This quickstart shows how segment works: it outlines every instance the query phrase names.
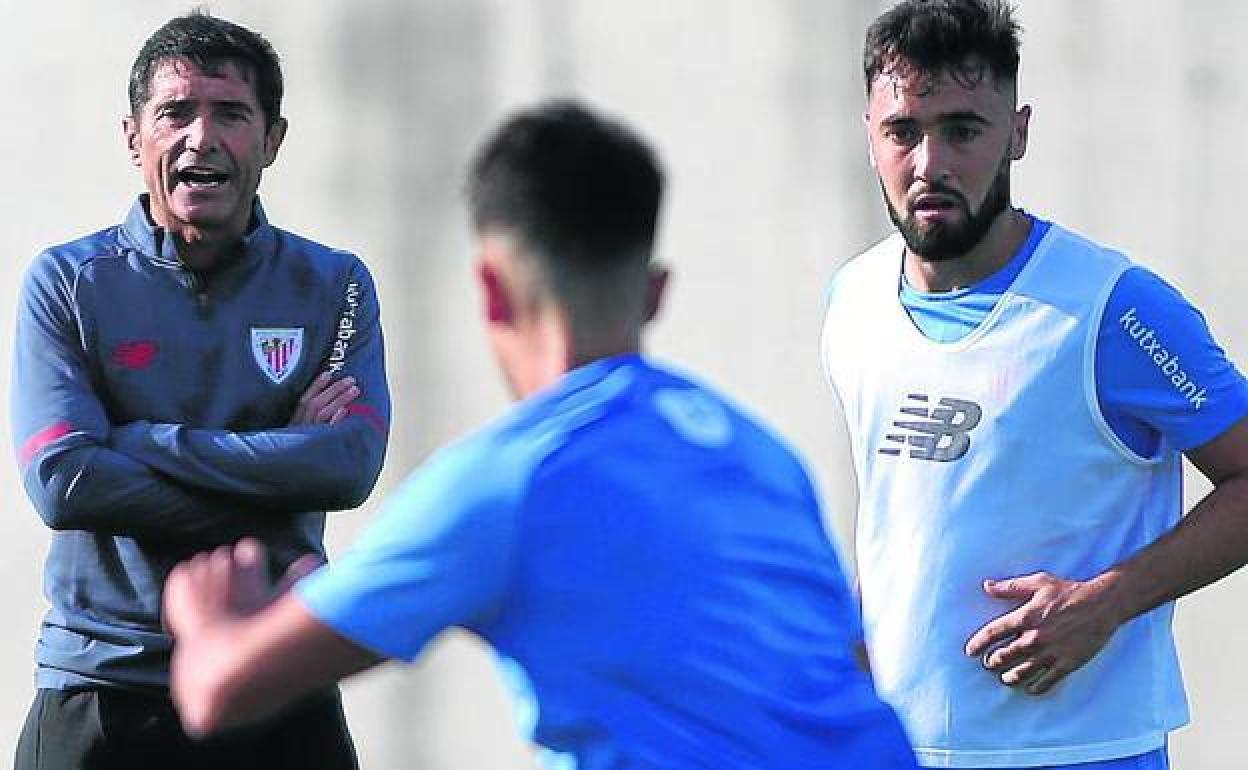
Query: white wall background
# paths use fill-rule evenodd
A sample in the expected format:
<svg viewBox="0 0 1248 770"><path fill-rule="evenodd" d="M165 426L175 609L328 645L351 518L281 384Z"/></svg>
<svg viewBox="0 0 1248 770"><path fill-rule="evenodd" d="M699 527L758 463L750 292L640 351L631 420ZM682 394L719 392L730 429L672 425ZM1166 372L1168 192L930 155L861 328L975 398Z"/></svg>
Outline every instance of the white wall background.
<svg viewBox="0 0 1248 770"><path fill-rule="evenodd" d="M654 141L668 165L670 186L660 253L676 270L668 311L653 333L653 351L699 370L778 425L806 454L824 489L834 530L842 537L851 529L852 483L835 406L821 383L816 350L821 287L832 268L882 234L886 221L862 148L859 50L866 23L887 4L876 0L327 0L320 2L222 0L211 10L264 32L284 57L291 132L261 191L275 223L362 254L375 271L382 297L396 407L392 448L376 501L433 447L481 422L505 403L482 340L468 272L469 240L458 196L464 162L484 131L512 108L550 95L577 95L626 119ZM1248 264L1241 256L1248 157L1241 148L1248 114L1240 42L1248 32L1248 8L1235 0L1020 0L1025 36L1021 96L1034 107L1030 152L1015 171L1016 199L1031 210L1122 248L1173 280L1203 309L1233 359L1248 363L1248 311L1241 300ZM112 223L122 215L141 182L125 157L119 128L129 64L149 32L190 5L166 1L0 0L0 173L0 295L13 298L23 265L41 248ZM416 667L387 667L346 686L348 709L365 768L500 769L531 767L485 653L471 640L457 636L436 644ZM1237 575L1180 603L1178 630L1195 722L1173 738L1176 769L1241 769L1238 727L1247 711L1238 694L1248 685L1246 579ZM0 638L0 756L10 756L31 695L31 648L43 604L38 583L48 536L22 494L12 463L4 461L0 609L9 628ZM341 549L368 518L373 505L332 519L331 546ZM0 314L0 361L10 358L12 311ZM1189 497L1207 488L1193 479Z"/></svg>

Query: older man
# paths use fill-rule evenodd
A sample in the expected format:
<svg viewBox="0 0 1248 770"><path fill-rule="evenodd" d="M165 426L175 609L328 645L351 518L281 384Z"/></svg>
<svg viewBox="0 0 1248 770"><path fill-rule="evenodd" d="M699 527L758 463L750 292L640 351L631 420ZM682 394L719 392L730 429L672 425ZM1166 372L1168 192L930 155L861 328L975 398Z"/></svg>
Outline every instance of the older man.
<svg viewBox="0 0 1248 770"><path fill-rule="evenodd" d="M41 253L28 271L20 300L13 385L13 423L26 490L53 535L44 581L50 606L36 647L36 697L18 747L18 768L355 767L354 753L335 690L321 689L280 720L197 746L181 730L167 692L171 639L160 623L160 596L169 569L188 554L248 535L266 542L274 570L283 570L303 554L321 554L324 511L354 507L366 498L381 468L390 411L376 298L369 273L357 258L270 226L256 196L262 172L276 159L288 124L281 114L282 78L276 55L263 37L226 21L198 13L174 19L150 36L134 63L130 80L131 114L123 120L128 151L146 186L121 224Z"/></svg>

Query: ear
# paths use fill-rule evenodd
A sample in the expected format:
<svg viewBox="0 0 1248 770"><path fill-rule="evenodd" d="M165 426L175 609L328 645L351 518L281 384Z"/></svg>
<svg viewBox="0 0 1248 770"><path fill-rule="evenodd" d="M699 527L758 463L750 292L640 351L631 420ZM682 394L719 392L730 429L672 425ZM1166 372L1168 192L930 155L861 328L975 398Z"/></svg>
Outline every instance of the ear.
<svg viewBox="0 0 1248 770"><path fill-rule="evenodd" d="M124 116L122 119L122 129L131 163L137 167L141 165L140 160L140 153L141 141L138 120L132 116Z"/></svg>
<svg viewBox="0 0 1248 770"><path fill-rule="evenodd" d="M655 319L659 314L671 272L661 266L652 266L648 274L644 321L649 322Z"/></svg>
<svg viewBox="0 0 1248 770"><path fill-rule="evenodd" d="M504 281L497 268L483 260L477 262L476 272L484 303L485 319L489 324L511 324L515 316L515 309L507 292Z"/></svg>
<svg viewBox="0 0 1248 770"><path fill-rule="evenodd" d="M264 143L264 167L269 167L276 159L278 151L285 137L288 126L288 121L284 118L278 118L267 128Z"/></svg>
<svg viewBox="0 0 1248 770"><path fill-rule="evenodd" d="M870 113L864 112L862 117L866 138L867 151L870 164L873 169L878 168L871 143L870 122Z"/></svg>
<svg viewBox="0 0 1248 770"><path fill-rule="evenodd" d="M1020 160L1024 157L1027 145L1029 124L1031 113L1030 105L1025 105L1013 115L1010 148L1010 158L1015 161Z"/></svg>

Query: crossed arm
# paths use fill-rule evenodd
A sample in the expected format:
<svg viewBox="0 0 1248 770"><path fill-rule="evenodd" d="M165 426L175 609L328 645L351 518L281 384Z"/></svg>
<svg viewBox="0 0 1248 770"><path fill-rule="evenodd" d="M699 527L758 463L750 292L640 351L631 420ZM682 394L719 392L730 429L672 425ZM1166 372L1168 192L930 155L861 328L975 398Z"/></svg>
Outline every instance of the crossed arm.
<svg viewBox="0 0 1248 770"><path fill-rule="evenodd" d="M249 534L263 534L274 522L256 517L255 499L222 490L207 490L176 482L152 467L109 446L103 439L92 436L91 426L101 424L104 410L90 393L79 398L79 405L102 416L85 422L87 427L60 438L68 445L45 453L35 452L23 469L26 489L45 523L52 529L83 529L98 533L131 535L138 538L183 540L200 543L226 543ZM353 384L348 381L327 382L319 378L305 393L292 420L305 424L332 424L343 405L353 398Z"/></svg>
<svg viewBox="0 0 1248 770"><path fill-rule="evenodd" d="M250 432L190 428L184 425L137 422L116 426L98 394L72 299L74 279L57 262L40 261L27 276L20 299L13 384L13 425L25 487L36 509L50 528L210 545L227 542L283 524L283 514L356 507L368 493L380 471L388 431L389 399L386 390L381 338L367 274L359 278L370 291L357 338L337 377L322 374L308 386L286 425Z"/></svg>
<svg viewBox="0 0 1248 770"><path fill-rule="evenodd" d="M193 542L228 542L249 534L262 534L271 523L255 516L258 506L279 512L305 510L294 504L325 501L329 494L314 486L309 496L283 498L237 485L232 489L223 483L216 489L188 483L162 471L157 462L146 463L113 445L103 406L89 389L76 393L66 416L64 433L53 438L53 447L32 447L23 461L23 480L32 501L47 525L56 530L77 529L145 538L185 540ZM359 393L350 378L333 381L321 376L306 389L291 419L291 425L331 425L342 419L343 412ZM289 452L293 461L299 458L298 452ZM258 497L269 505L257 506ZM321 499L307 499L317 493ZM263 466L252 472L263 473Z"/></svg>
<svg viewBox="0 0 1248 770"><path fill-rule="evenodd" d="M1248 418L1243 418L1216 439L1187 453L1188 458L1213 484L1215 488L1192 509L1174 529L1127 560L1086 581L1069 580L1043 572L996 581L986 580L984 589L992 597L1022 601L1021 606L981 627L967 642L965 653L982 658L986 668L998 675L1003 683L1035 695L1046 692L1070 673L1080 668L1100 651L1118 627L1137 616L1216 581L1248 563Z"/></svg>
<svg viewBox="0 0 1248 770"><path fill-rule="evenodd" d="M246 497L265 510L292 512L347 509L360 505L366 498L378 473L385 438L367 423L345 424L349 409L362 393L352 376L335 379L323 372L307 387L287 425L276 429L242 432L139 421L112 428L108 446L176 482L197 490Z"/></svg>

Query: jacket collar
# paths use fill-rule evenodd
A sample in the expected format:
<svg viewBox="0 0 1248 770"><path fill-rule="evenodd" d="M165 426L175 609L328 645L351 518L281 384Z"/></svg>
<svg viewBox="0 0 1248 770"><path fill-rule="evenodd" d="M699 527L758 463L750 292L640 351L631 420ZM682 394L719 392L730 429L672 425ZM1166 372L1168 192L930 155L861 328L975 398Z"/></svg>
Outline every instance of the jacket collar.
<svg viewBox="0 0 1248 770"><path fill-rule="evenodd" d="M148 215L148 195L144 193L138 196L128 212L121 228L131 246L154 262L165 263L169 266L182 266L173 238L168 237L164 228L152 223ZM242 239L243 254L240 261L249 261L254 257L272 252L276 242L276 235L266 216L258 196L254 201L250 229Z"/></svg>

